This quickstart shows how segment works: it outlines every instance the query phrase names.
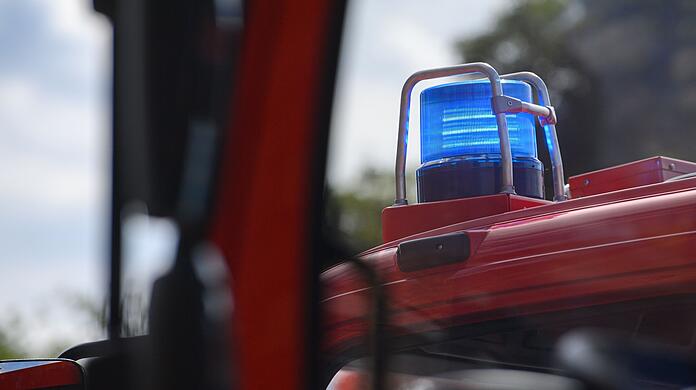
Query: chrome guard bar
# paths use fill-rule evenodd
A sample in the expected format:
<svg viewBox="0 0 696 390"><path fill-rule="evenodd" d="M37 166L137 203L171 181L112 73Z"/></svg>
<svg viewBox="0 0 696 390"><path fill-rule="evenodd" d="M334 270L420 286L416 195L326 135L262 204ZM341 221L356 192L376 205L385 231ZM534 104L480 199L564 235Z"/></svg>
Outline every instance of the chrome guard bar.
<svg viewBox="0 0 696 390"><path fill-rule="evenodd" d="M502 90L501 77L493 67L486 63L479 62L426 70L414 73L406 81L402 89L395 172L396 180L396 194L395 205L406 205L406 159L410 105L412 91L416 84L424 80L475 73L483 74L491 82L492 96L492 107L495 114L500 142L502 172L501 173L501 193L514 194L512 159L507 123L505 113L522 112L529 113L539 117L545 129L547 144L554 146L551 154L554 184L554 200L561 200L565 199L563 188L564 184L562 164L555 129L556 116L549 99L548 91L542 79L530 72L522 72L505 75L502 78L524 81L535 87L539 94L539 105L527 103L504 95Z"/></svg>
<svg viewBox="0 0 696 390"><path fill-rule="evenodd" d="M552 168L552 172L554 195L553 201L562 201L567 200L564 188L565 184L564 177L564 171L560 149L556 129L556 120L554 111L552 121L547 121L546 118L540 117L540 124L543 126ZM543 106L547 106L553 110L548 89L543 79L534 73L526 71L506 74L500 78L527 82L538 92L538 103Z"/></svg>

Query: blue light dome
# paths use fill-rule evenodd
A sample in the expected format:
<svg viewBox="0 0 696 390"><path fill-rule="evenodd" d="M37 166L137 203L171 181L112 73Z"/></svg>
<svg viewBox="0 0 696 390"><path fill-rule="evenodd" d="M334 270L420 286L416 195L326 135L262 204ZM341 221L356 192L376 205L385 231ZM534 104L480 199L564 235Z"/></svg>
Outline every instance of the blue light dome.
<svg viewBox="0 0 696 390"><path fill-rule="evenodd" d="M421 164L453 157L500 157L500 150L498 131L494 114L491 107L491 88L489 80L481 79L440 85L426 89L421 93ZM513 157L523 157L537 158L537 153L534 117L528 113L506 114L511 148ZM532 102L532 89L526 82L511 80L502 80L503 94L528 102Z"/></svg>
<svg viewBox="0 0 696 390"><path fill-rule="evenodd" d="M502 166L497 122L491 106L491 88L489 80L471 80L437 86L426 89L421 93L421 166L416 172L416 176L419 202L428 202L495 194L500 192ZM543 164L538 160L535 129L535 118L530 114L512 113L506 115L512 158L514 184L517 194L537 198L544 198ZM532 88L523 81L502 80L503 94L532 103Z"/></svg>

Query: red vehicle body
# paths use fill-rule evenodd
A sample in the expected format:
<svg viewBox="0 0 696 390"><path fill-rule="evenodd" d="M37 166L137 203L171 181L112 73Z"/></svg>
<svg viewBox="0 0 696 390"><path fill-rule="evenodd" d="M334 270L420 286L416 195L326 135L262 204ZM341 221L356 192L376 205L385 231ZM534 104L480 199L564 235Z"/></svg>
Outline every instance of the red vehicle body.
<svg viewBox="0 0 696 390"><path fill-rule="evenodd" d="M24 360L17 360L15 361L5 362L5 366L0 377L0 388L5 389L37 389L54 388L58 387L68 389L78 389L84 385L82 368L77 363L67 360L38 361Z"/></svg>
<svg viewBox="0 0 696 390"><path fill-rule="evenodd" d="M405 206L395 206L385 209L383 224L385 238L395 238L358 256L379 271L390 304L388 328L399 348L411 348L428 343L426 335L508 318L524 318L547 313L568 311L623 302L635 302L668 296L687 296L696 292L696 178L677 181L661 182L555 203L527 201L508 194ZM324 352L344 362L360 355L359 348L367 333L366 307L371 291L350 264L341 264L325 272L322 279L326 286L324 298L326 339ZM455 232L465 232L470 238L470 255L466 261L409 272L400 271L397 261L398 244L412 240L443 235ZM434 228L404 236L397 226L426 226ZM418 212L423 207L429 212Z"/></svg>

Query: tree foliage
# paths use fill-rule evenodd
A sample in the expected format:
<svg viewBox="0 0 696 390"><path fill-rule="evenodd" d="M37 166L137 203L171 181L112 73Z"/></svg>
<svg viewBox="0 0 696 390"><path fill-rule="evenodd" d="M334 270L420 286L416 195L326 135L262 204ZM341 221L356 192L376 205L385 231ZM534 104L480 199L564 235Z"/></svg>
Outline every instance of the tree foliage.
<svg viewBox="0 0 696 390"><path fill-rule="evenodd" d="M14 314L5 317L0 325L0 360L5 359L10 359L25 358L27 354L20 344L18 336L22 329L22 325L19 317Z"/></svg>
<svg viewBox="0 0 696 390"><path fill-rule="evenodd" d="M393 187L393 175L373 169L367 169L362 173L359 185L348 190L328 189L326 196L326 215L327 225L330 230L329 234L345 244L352 252L356 253L381 244L381 210L393 203L394 192Z"/></svg>
<svg viewBox="0 0 696 390"><path fill-rule="evenodd" d="M12 342L11 337L8 337L4 330L0 329L0 360L7 359L14 359L21 358L25 357L25 353L16 345Z"/></svg>

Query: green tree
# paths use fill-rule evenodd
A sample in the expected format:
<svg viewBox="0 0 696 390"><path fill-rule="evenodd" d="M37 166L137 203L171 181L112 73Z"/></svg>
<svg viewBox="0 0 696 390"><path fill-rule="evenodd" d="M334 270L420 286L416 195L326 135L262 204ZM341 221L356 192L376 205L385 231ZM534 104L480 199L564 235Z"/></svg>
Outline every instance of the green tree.
<svg viewBox="0 0 696 390"><path fill-rule="evenodd" d="M0 328L0 360L5 359L10 359L21 358L25 357L25 355L18 346L15 345L10 336L9 338L5 331Z"/></svg>
<svg viewBox="0 0 696 390"><path fill-rule="evenodd" d="M368 168L362 174L357 187L347 190L327 189L326 199L326 221L329 233L349 248L352 252L356 253L381 244L381 210L393 203L393 175Z"/></svg>
<svg viewBox="0 0 696 390"><path fill-rule="evenodd" d="M14 359L27 357L26 351L21 346L17 334L18 330L22 329L20 318L15 314L10 314L8 317L7 312L4 320L0 325L0 360L5 359Z"/></svg>

